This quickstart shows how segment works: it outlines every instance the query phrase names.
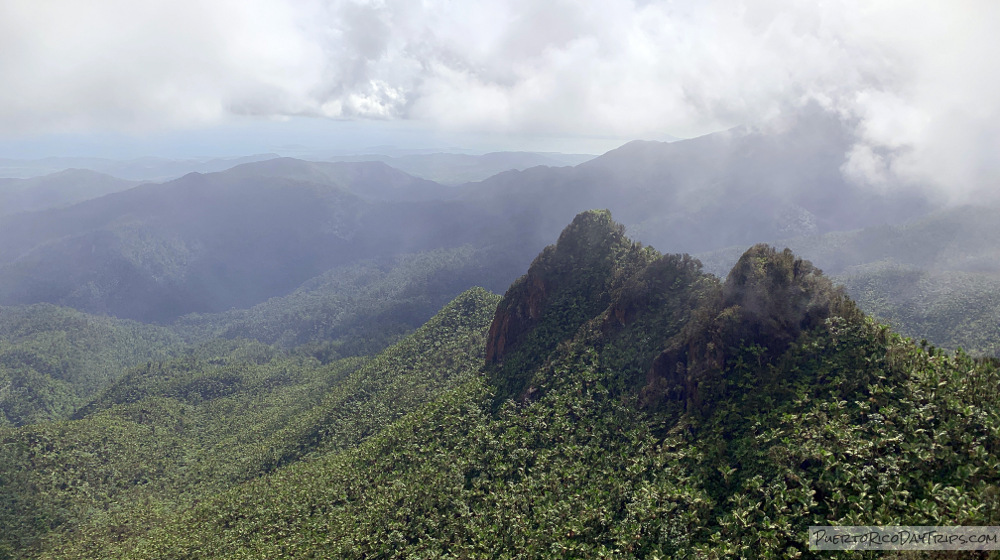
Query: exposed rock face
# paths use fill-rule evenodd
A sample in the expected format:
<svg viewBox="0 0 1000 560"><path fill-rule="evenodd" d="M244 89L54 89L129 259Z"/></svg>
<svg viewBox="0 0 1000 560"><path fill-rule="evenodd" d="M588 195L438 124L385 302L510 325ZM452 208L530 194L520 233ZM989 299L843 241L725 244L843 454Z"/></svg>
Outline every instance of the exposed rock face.
<svg viewBox="0 0 1000 560"><path fill-rule="evenodd" d="M742 352L751 352L761 365L779 355L804 331L820 325L833 314L857 314L853 304L809 262L795 257L789 249L779 252L770 246L759 244L747 250L729 274L717 300L701 309L681 334L674 338L655 360L647 376L647 386L643 391L643 402L651 406L679 400L688 412L700 411L725 389L728 381L722 377L727 361Z"/></svg>
<svg viewBox="0 0 1000 560"><path fill-rule="evenodd" d="M604 369L616 391L626 401L669 412L703 414L737 387L759 387L764 391L771 382L768 365L780 357L803 332L820 326L832 315L858 314L852 303L809 262L795 257L790 250L778 251L766 245L757 245L745 252L724 282L702 272L700 262L686 255L664 255L627 239L605 210L581 213L563 232L557 244L546 248L535 260L526 274L515 282L498 305L489 333L486 350L487 374L499 401L531 399L573 371L562 360L581 350L591 357L572 367Z"/></svg>
<svg viewBox="0 0 1000 560"><path fill-rule="evenodd" d="M539 325L555 296L566 296L568 292L577 292L579 296L588 296L580 302L592 306L594 299L606 298L605 292L614 269L617 254L632 243L624 237L623 227L613 222L609 212L605 210L580 213L560 236L556 245L546 247L533 262L527 273L512 284L499 305L488 335L486 354L488 363L502 363L505 355L515 348L524 335Z"/></svg>
<svg viewBox="0 0 1000 560"><path fill-rule="evenodd" d="M520 294L516 297L505 297L498 306L495 317L488 334L486 353L487 363L501 363L507 347L514 347L522 335L536 326L547 303L548 290L544 279L538 276L534 276L530 273L518 281ZM514 290L513 286L508 295Z"/></svg>
<svg viewBox="0 0 1000 560"><path fill-rule="evenodd" d="M621 260L635 245L624 236L624 227L612 221L609 211L584 211L562 232L557 243L544 249L534 261L526 274L513 283L498 306L488 336L486 348L486 361L492 372L492 380L499 386L499 398L517 398L528 390L528 382L532 373L561 341L571 337L579 327L606 309L610 299L609 290Z"/></svg>

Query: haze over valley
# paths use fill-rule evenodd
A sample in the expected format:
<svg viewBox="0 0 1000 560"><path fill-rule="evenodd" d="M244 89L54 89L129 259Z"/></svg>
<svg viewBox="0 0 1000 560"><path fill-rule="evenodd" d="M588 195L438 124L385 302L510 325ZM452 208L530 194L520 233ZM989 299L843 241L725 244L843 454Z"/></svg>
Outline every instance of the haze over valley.
<svg viewBox="0 0 1000 560"><path fill-rule="evenodd" d="M55 7L17 0L0 9L0 218L0 558L599 558L811 556L808 526L975 526L1000 524L1000 201L997 197L1000 89L990 62L1000 49L993 3L735 3L489 1L468 6L444 2L110 2Z"/></svg>

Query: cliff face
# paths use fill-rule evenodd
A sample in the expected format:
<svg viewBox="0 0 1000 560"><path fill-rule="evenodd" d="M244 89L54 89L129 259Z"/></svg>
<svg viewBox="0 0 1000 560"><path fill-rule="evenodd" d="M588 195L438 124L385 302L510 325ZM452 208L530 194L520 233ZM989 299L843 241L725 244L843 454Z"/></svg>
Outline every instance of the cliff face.
<svg viewBox="0 0 1000 560"><path fill-rule="evenodd" d="M487 368L492 382L499 388L498 398L522 398L529 388L530 377L561 341L572 337L579 328L604 310L610 302L610 290L622 262L627 260L635 245L624 236L624 227L612 221L609 211L581 212L561 234L556 244L545 248L533 262L527 273L512 284L499 304L488 335L486 350Z"/></svg>
<svg viewBox="0 0 1000 560"><path fill-rule="evenodd" d="M654 250L629 241L607 212L581 213L561 235L557 244L544 249L524 276L512 285L498 306L489 333L486 351L487 372L501 399L524 400L555 374L547 365L574 346L595 349L596 367L617 371L619 390L623 396L651 409L668 408L679 412L700 413L739 384L733 365L752 361L759 369L778 357L805 331L818 328L833 314L857 318L861 316L851 302L808 262L795 257L788 249L780 252L766 245L755 245L744 254L723 283L701 272L700 262L685 255L661 255Z"/></svg>
<svg viewBox="0 0 1000 560"><path fill-rule="evenodd" d="M537 325L547 304L549 291L544 279L536 275L534 276L530 273L524 277L507 292L507 296L500 302L488 334L486 353L487 363L496 364L501 363L508 347L515 347L519 339Z"/></svg>

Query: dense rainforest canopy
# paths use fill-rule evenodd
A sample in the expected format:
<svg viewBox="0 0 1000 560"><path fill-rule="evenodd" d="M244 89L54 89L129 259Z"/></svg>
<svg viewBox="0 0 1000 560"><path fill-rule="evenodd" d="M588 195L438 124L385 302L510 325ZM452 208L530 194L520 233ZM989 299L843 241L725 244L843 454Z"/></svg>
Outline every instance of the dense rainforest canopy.
<svg viewBox="0 0 1000 560"><path fill-rule="evenodd" d="M95 335L125 327L147 354L121 353L109 357L124 370L95 392L94 375L82 379L61 420L25 416L0 430L0 558L532 558L809 556L805 530L810 524L983 525L1000 523L1000 375L997 362L915 344L868 318L809 262L761 244L745 252L724 280L705 274L696 258L664 254L628 239L606 210L581 213L500 298L480 288L464 292L420 328L373 355L345 355L311 342L281 346L243 339L183 342L130 325L95 325ZM44 308L53 318L45 339L20 338L7 355L67 347L66 360L88 361L87 337L52 343L65 322L83 319ZM21 361L55 381L66 377L22 356Z"/></svg>

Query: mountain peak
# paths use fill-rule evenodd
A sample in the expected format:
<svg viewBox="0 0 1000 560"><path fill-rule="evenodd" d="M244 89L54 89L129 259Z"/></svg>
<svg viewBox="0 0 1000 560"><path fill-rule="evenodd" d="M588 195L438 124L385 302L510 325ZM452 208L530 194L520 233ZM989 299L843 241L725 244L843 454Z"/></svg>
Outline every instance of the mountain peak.
<svg viewBox="0 0 1000 560"><path fill-rule="evenodd" d="M598 365L614 372L617 387L648 408L700 413L727 394L727 373L746 351L753 351L761 365L780 357L805 332L823 327L827 318L836 315L855 320L862 316L851 301L809 262L761 243L746 251L724 282L702 272L700 262L686 255L663 255L628 239L607 210L581 212L561 234L557 243L544 249L525 274L510 287L498 306L486 342L487 373L499 399L526 399L551 380L550 364L574 347L598 349Z"/></svg>
<svg viewBox="0 0 1000 560"><path fill-rule="evenodd" d="M498 306L487 340L486 360L495 370L494 379L502 383L501 397L518 397L527 387L528 378L544 357L562 340L571 336L583 324L605 309L610 303L609 291L617 269L622 267L621 262L636 245L624 236L624 227L612 220L608 210L590 210L577 215L561 234L556 244L546 247L533 262L527 273L512 284Z"/></svg>
<svg viewBox="0 0 1000 560"><path fill-rule="evenodd" d="M754 355L759 366L778 358L804 332L822 327L826 319L836 315L852 321L859 321L863 316L848 297L808 261L797 257L787 248L781 251L765 244L757 244L746 251L733 268L716 296L707 300L682 333L674 337L652 364L643 393L643 401L648 406L656 407L673 402L680 403L687 412L703 412L726 393L727 387L739 384L733 379L724 379L727 367L747 353Z"/></svg>

